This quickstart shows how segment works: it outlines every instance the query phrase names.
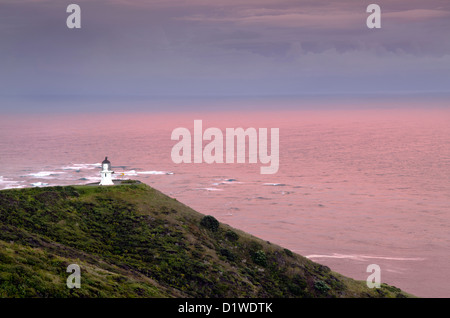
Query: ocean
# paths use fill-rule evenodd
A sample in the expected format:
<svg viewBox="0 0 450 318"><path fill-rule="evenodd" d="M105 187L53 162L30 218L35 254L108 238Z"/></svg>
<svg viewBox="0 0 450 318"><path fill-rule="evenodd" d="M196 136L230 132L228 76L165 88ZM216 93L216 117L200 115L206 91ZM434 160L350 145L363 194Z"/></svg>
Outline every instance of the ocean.
<svg viewBox="0 0 450 318"><path fill-rule="evenodd" d="M83 184L100 181L100 162L108 155L117 179L137 179L192 207L202 213L212 215L220 221L303 255L349 277L365 281L370 274L366 271L368 264L380 265L382 281L421 297L450 297L450 285L446 282L450 277L450 109L403 108L397 109L270 111L246 111L179 113L139 113L29 114L3 115L0 119L0 189L77 184ZM171 132L179 126L193 131L194 120L202 119L204 129L211 127L222 129L240 127L279 128L279 171L275 174L260 174L261 163L173 163L171 156L172 147L178 142L171 140Z"/></svg>

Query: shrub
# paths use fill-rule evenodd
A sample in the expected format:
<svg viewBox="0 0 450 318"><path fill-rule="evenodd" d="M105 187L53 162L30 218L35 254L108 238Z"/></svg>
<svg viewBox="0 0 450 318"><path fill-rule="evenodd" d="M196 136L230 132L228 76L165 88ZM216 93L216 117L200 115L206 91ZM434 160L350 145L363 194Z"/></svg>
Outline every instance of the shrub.
<svg viewBox="0 0 450 318"><path fill-rule="evenodd" d="M238 240L239 238L238 234L233 231L229 230L225 233L225 237L230 241L234 242Z"/></svg>
<svg viewBox="0 0 450 318"><path fill-rule="evenodd" d="M254 263L261 266L265 267L267 264L267 258L265 253L263 250L259 250L253 254L252 257Z"/></svg>
<svg viewBox="0 0 450 318"><path fill-rule="evenodd" d="M168 213L169 215L169 208L165 206L163 206L160 208L160 212L167 215Z"/></svg>
<svg viewBox="0 0 450 318"><path fill-rule="evenodd" d="M287 256L292 257L294 256L292 251L290 251L290 250L285 248L284 251Z"/></svg>
<svg viewBox="0 0 450 318"><path fill-rule="evenodd" d="M401 292L401 289L394 286L390 286L384 283L382 285L383 289L384 288L391 292L396 293Z"/></svg>
<svg viewBox="0 0 450 318"><path fill-rule="evenodd" d="M136 184L139 183L135 180L123 180L122 179L121 184Z"/></svg>
<svg viewBox="0 0 450 318"><path fill-rule="evenodd" d="M320 280L315 282L314 287L316 290L323 294L328 292L331 288L324 282Z"/></svg>
<svg viewBox="0 0 450 318"><path fill-rule="evenodd" d="M218 230L219 226L219 221L215 218L212 216L208 215L208 216L203 217L200 223L200 225L214 232Z"/></svg>
<svg viewBox="0 0 450 318"><path fill-rule="evenodd" d="M332 270L327 266L319 264L318 267L319 272L324 273L328 273Z"/></svg>
<svg viewBox="0 0 450 318"><path fill-rule="evenodd" d="M220 249L220 254L225 257L229 261L233 261L235 260L235 256L232 252L225 248L221 248L223 249Z"/></svg>
<svg viewBox="0 0 450 318"><path fill-rule="evenodd" d="M65 196L74 197L79 197L80 195L78 191L72 186L65 186L64 188L63 186L62 192Z"/></svg>
<svg viewBox="0 0 450 318"><path fill-rule="evenodd" d="M307 284L305 278L299 275L296 275L290 278L285 276L283 277L288 287L288 290L292 293L297 296L307 297L310 295L307 291Z"/></svg>

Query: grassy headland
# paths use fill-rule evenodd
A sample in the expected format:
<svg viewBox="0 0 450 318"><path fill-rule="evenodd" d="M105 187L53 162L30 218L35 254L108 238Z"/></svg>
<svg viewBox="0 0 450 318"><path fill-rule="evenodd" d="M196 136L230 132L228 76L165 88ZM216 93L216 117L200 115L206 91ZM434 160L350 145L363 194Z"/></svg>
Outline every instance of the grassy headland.
<svg viewBox="0 0 450 318"><path fill-rule="evenodd" d="M281 247L219 222L213 217L204 215L144 184L131 183L108 187L94 186L73 186L0 190L0 297L229 297L401 297L410 296L397 288L384 284L378 289L369 289L364 282L354 280L334 272L327 267L314 262ZM69 264L78 264L81 269L81 288L69 289L66 285L67 277L71 274L65 271Z"/></svg>

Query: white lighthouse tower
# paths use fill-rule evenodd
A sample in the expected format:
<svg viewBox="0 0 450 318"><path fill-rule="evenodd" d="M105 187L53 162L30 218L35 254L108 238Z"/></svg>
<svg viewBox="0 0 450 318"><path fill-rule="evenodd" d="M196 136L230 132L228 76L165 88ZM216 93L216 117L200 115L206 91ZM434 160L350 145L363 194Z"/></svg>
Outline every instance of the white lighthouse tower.
<svg viewBox="0 0 450 318"><path fill-rule="evenodd" d="M112 174L115 172L111 170L111 164L107 157L105 157L105 159L102 163L102 171L100 172L101 176L101 180L100 185L114 185L113 181L112 180Z"/></svg>

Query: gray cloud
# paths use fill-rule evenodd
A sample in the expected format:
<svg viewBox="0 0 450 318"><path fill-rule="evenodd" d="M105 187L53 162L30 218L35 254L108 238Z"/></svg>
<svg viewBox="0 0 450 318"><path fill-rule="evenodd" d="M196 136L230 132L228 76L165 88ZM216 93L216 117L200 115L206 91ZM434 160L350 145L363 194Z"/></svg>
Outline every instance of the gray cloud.
<svg viewBox="0 0 450 318"><path fill-rule="evenodd" d="M381 0L377 2L382 6L382 30L368 30L365 24L365 8L370 1L261 1L253 0L231 1L190 0L150 1L75 1L82 6L82 30L68 30L65 25L67 1L37 0L18 1L4 0L0 6L0 96L146 96L151 97L272 95L341 94L450 91L450 42L447 35L450 25L448 1L391 1Z"/></svg>

